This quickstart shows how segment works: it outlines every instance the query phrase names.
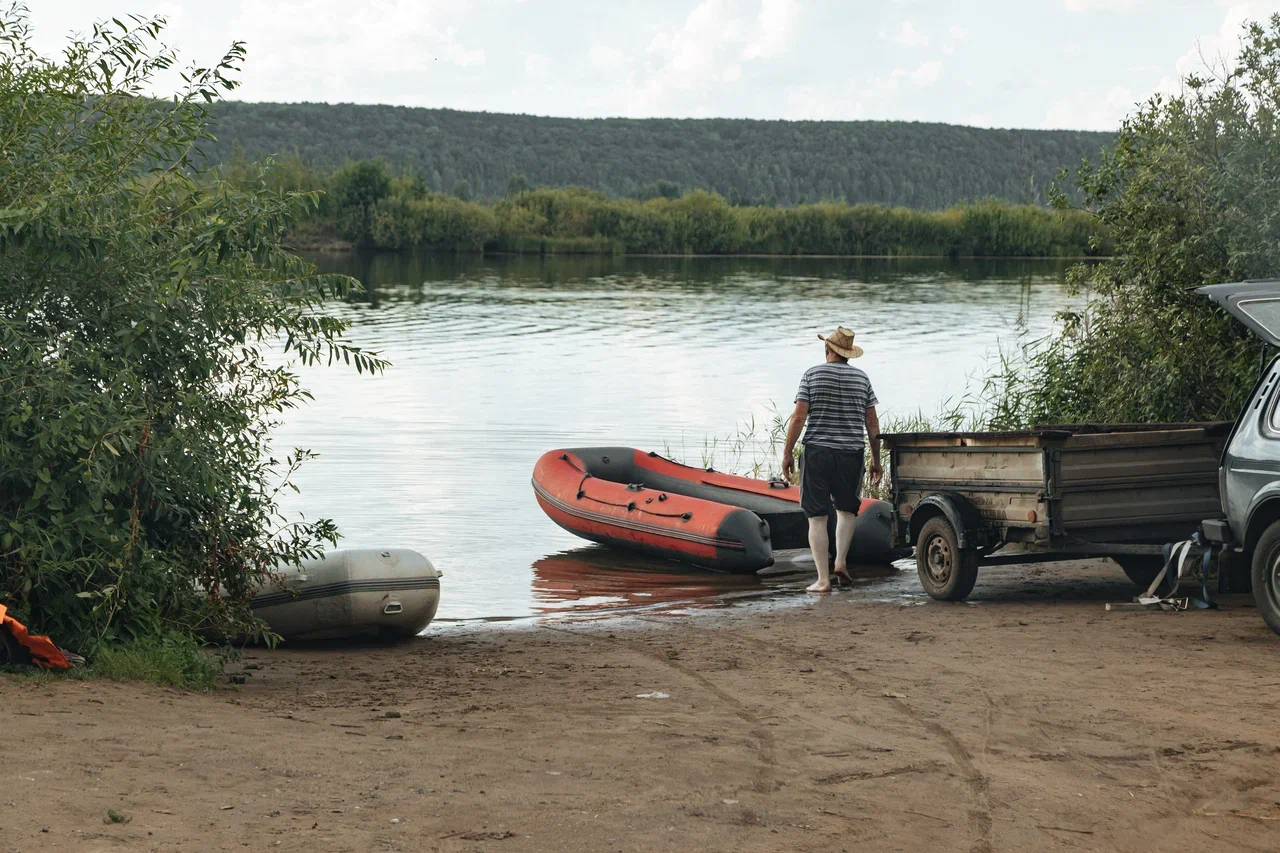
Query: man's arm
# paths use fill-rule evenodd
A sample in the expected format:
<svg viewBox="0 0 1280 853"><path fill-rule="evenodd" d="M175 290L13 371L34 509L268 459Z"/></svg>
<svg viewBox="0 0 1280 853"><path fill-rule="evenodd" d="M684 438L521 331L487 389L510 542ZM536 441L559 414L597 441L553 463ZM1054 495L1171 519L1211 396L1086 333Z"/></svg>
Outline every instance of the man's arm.
<svg viewBox="0 0 1280 853"><path fill-rule="evenodd" d="M786 440L782 457L782 477L789 481L794 467L794 451L804 425L807 419L808 403L804 401L798 401L789 422Z"/></svg>
<svg viewBox="0 0 1280 853"><path fill-rule="evenodd" d="M865 422L870 449L869 470L872 483L878 484L882 478L880 433L877 413L874 405L866 408L865 417Z"/></svg>

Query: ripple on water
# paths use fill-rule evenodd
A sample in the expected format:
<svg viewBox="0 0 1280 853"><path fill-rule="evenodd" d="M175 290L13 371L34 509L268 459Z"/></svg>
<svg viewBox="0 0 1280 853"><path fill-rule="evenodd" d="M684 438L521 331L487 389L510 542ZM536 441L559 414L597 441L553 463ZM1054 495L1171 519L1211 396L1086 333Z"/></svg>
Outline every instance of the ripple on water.
<svg viewBox="0 0 1280 853"><path fill-rule="evenodd" d="M289 496L287 509L336 519L347 547L400 546L420 550L445 571L441 619L509 617L786 593L788 581L718 575L667 563L653 564L593 548L549 522L534 501L528 478L537 456L552 447L615 444L669 452L697 465L709 437L730 435L750 418L766 423L771 403L788 410L800 374L823 356L815 334L841 324L855 328L884 414L935 410L944 397L957 395L1020 317L1032 333L1048 331L1054 314L1070 303L1061 283L1063 264L762 259L422 258L383 256L323 256L326 271L353 273L367 284L363 301L339 306L356 344L382 352L394 366L375 379L344 369L302 370L316 400L290 415L277 443L311 448L322 455L297 478L302 494Z"/></svg>

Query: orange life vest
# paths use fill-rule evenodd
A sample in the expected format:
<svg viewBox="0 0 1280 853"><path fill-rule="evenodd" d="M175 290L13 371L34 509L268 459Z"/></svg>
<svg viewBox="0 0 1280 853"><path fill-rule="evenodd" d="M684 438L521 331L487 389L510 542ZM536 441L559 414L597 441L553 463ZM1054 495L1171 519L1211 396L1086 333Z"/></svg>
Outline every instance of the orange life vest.
<svg viewBox="0 0 1280 853"><path fill-rule="evenodd" d="M48 637L30 634L25 626L7 614L7 608L0 603L0 631L7 631L16 641L28 651L36 664L47 669L69 670L73 667L65 655Z"/></svg>

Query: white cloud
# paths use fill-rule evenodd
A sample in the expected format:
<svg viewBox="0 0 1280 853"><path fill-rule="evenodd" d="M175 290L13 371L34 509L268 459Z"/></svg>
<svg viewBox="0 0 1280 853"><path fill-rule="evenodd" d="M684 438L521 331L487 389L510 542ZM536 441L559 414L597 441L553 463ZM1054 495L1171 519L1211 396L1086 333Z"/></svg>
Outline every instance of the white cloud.
<svg viewBox="0 0 1280 853"><path fill-rule="evenodd" d="M792 34L800 14L800 6L798 0L761 0L761 8L756 20L755 29L742 54L744 61L759 58L771 58L781 55L790 43Z"/></svg>
<svg viewBox="0 0 1280 853"><path fill-rule="evenodd" d="M892 33L883 29L878 36L883 40L887 40L899 45L910 48L927 46L929 42L928 36L916 29L910 20L904 22Z"/></svg>
<svg viewBox="0 0 1280 853"><path fill-rule="evenodd" d="M790 120L851 120L864 117L862 103L851 93L834 93L809 86L799 86L786 89L786 105L784 109L783 117Z"/></svg>
<svg viewBox="0 0 1280 853"><path fill-rule="evenodd" d="M754 21L737 17L742 6L734 0L700 0L677 27L659 30L651 39L637 68L611 99L610 114L639 115L673 114L691 110L707 111L705 106L689 106L694 103L702 103L726 86L736 83L743 74L742 63L782 56L789 50L801 7L799 0L762 0ZM677 103L685 105L683 110L676 108Z"/></svg>
<svg viewBox="0 0 1280 853"><path fill-rule="evenodd" d="M921 63L918 67L911 71L900 68L896 68L890 73L889 86L895 86L901 81L905 81L915 86L922 87L932 86L938 81L943 65L941 61L935 60L930 60Z"/></svg>
<svg viewBox="0 0 1280 853"><path fill-rule="evenodd" d="M1178 59L1175 68L1179 78L1194 72L1219 71L1224 67L1232 67L1239 53L1243 25L1250 20L1264 21L1272 14L1280 10L1280 3L1275 0L1245 0L1245 2L1236 2L1229 5L1217 33L1202 35L1188 51Z"/></svg>
<svg viewBox="0 0 1280 853"><path fill-rule="evenodd" d="M1129 87L1117 86L1104 93L1093 90L1080 90L1068 97L1060 98L1052 104L1041 123L1041 127L1047 129L1114 130L1118 128L1122 120L1132 109L1137 99Z"/></svg>
<svg viewBox="0 0 1280 853"><path fill-rule="evenodd" d="M672 70L684 74L703 74L715 64L716 53L725 41L735 40L737 23L728 17L728 9L722 0L704 0L691 11L680 28L671 33L659 32L647 46L647 52L657 58Z"/></svg>
<svg viewBox="0 0 1280 853"><path fill-rule="evenodd" d="M625 52L618 48L594 43L588 51L588 61L591 66L597 68L619 68L627 64L629 60Z"/></svg>
<svg viewBox="0 0 1280 853"><path fill-rule="evenodd" d="M543 54L533 53L525 55L524 66L525 77L527 81L535 83L545 83L550 81L553 76L551 72L553 61L551 57Z"/></svg>
<svg viewBox="0 0 1280 853"><path fill-rule="evenodd" d="M1174 95L1181 93L1183 78L1191 74L1221 76L1225 70L1234 66L1239 54L1244 24L1248 21L1265 21L1272 14L1280 11L1280 0L1246 0L1229 4L1217 32L1204 34L1198 37L1190 47L1174 64L1171 74L1162 76L1155 88L1156 93Z"/></svg>
<svg viewBox="0 0 1280 853"><path fill-rule="evenodd" d="M371 0L354 16L343 0L280 0L276 2L247 4L228 22L227 31L247 43L249 60L243 86L236 95L247 100L297 100L308 97L335 102L346 100L413 103L422 101L422 78L439 79L447 66L473 72L487 65L486 51L461 35L461 28L472 23L465 0L445 0L428 5L410 0ZM175 44L194 45L197 39L178 41L198 20L193 12L183 8L170 18L181 19L192 15L193 21L175 21ZM185 59L209 59L186 48ZM376 82L379 95L371 98L371 87ZM395 21L395 27L386 27L386 21Z"/></svg>
<svg viewBox="0 0 1280 853"><path fill-rule="evenodd" d="M952 25L949 30L949 34L952 39L958 41L968 40L971 36L971 34L965 27Z"/></svg>
<svg viewBox="0 0 1280 853"><path fill-rule="evenodd" d="M1078 12L1107 11L1127 11L1151 0L1064 0L1064 7L1067 11Z"/></svg>

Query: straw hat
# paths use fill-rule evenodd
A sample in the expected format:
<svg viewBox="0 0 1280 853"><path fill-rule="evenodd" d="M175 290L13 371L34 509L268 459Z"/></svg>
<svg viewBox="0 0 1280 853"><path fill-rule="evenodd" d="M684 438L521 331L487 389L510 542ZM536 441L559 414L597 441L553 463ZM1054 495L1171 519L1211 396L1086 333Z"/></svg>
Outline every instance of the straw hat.
<svg viewBox="0 0 1280 853"><path fill-rule="evenodd" d="M853 344L854 332L842 326L828 336L818 335L819 339L824 341L834 352L846 358L857 358L863 355L863 349Z"/></svg>

